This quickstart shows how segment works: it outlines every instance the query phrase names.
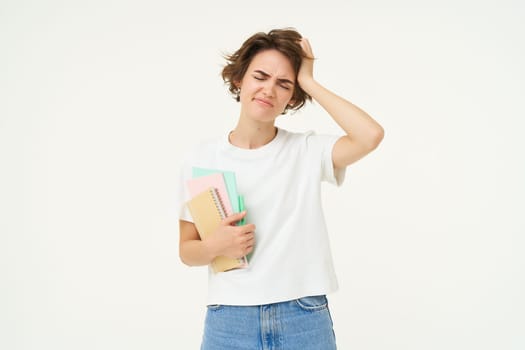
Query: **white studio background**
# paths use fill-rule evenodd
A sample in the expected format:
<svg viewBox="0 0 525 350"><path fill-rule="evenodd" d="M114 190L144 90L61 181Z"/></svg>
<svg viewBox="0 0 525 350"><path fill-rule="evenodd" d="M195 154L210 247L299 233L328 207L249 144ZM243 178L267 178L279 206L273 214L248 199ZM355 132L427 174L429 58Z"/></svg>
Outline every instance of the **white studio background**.
<svg viewBox="0 0 525 350"><path fill-rule="evenodd" d="M386 128L385 140L375 152L348 169L346 182L340 189L326 185L323 198L341 290L330 297L339 349L478 349L525 349L525 272L524 243L525 174L524 143L525 49L524 3L517 1L325 1L308 4L301 1L231 2L122 1L1 1L0 10L0 349L198 349L205 310L206 268L188 268L178 260L178 224L174 198L178 167L183 152L200 140L232 129L239 110L220 80L221 53L234 51L251 33L292 25L309 38L318 59L314 70L319 82L365 109ZM295 115L283 117L278 124L289 129L339 133L336 124L314 103Z"/></svg>

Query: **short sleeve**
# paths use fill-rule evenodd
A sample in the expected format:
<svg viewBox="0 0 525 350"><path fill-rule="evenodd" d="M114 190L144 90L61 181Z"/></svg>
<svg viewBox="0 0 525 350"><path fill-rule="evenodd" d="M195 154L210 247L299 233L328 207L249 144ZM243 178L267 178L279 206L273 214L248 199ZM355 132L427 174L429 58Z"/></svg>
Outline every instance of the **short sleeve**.
<svg viewBox="0 0 525 350"><path fill-rule="evenodd" d="M191 178L191 169L187 164L187 162L183 162L179 172L179 178L177 184L176 197L177 195L176 202L179 219L186 221L193 222L193 219L190 213L186 204L191 198L190 197L189 191L186 185L187 180Z"/></svg>
<svg viewBox="0 0 525 350"><path fill-rule="evenodd" d="M313 132L307 133L307 141L309 152L310 152L318 156L321 163L321 180L337 186L340 186L344 181L346 173L346 168L334 169L332 155L333 147L340 137L335 135L317 135Z"/></svg>

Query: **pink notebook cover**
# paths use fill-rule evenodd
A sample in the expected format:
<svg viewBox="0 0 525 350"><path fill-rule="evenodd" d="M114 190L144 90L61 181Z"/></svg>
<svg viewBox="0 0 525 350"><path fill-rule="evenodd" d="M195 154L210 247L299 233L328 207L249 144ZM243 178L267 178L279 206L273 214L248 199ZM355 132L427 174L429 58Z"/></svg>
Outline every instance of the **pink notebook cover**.
<svg viewBox="0 0 525 350"><path fill-rule="evenodd" d="M216 188L225 211L227 217L233 214L233 210L228 194L225 182L222 173L215 173L209 175L193 178L187 181L188 186L190 194L192 198L211 187Z"/></svg>

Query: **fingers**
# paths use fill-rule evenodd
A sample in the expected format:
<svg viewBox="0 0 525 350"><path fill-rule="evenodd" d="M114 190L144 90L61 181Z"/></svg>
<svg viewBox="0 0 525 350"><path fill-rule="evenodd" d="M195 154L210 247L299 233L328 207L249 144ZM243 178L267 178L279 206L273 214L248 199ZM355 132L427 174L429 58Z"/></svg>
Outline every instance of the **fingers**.
<svg viewBox="0 0 525 350"><path fill-rule="evenodd" d="M246 234L255 232L256 227L255 226L254 224L245 224L247 225L242 225L237 227L237 228L241 233Z"/></svg>
<svg viewBox="0 0 525 350"><path fill-rule="evenodd" d="M310 44L307 38L302 38L300 41L300 45L304 52L307 58L309 58L313 59L314 57L312 49Z"/></svg>
<svg viewBox="0 0 525 350"><path fill-rule="evenodd" d="M246 211L242 211L244 212L236 213L235 213L223 219L223 224L226 225L232 225L239 221L246 215Z"/></svg>
<svg viewBox="0 0 525 350"><path fill-rule="evenodd" d="M255 242L255 238L253 234L254 233L250 233L248 234L247 235L246 240L244 243L243 255L249 254L253 250Z"/></svg>
<svg viewBox="0 0 525 350"><path fill-rule="evenodd" d="M246 210L242 212L233 214L223 219L223 223L225 226L228 225L233 225L237 222L241 220L246 214ZM247 225L243 225L237 226L237 229L242 233L254 232L255 230L255 225L253 224L245 224Z"/></svg>
<svg viewBox="0 0 525 350"><path fill-rule="evenodd" d="M224 242L224 247L219 254L239 258L248 254L254 249L255 241L255 230L256 228L254 224L248 224L236 226L235 224L244 217L246 216L246 211L230 215L222 221L222 228L219 228L217 232L218 233L217 240Z"/></svg>
<svg viewBox="0 0 525 350"><path fill-rule="evenodd" d="M240 246L241 250L241 253L239 257L249 254L254 248L255 242L255 235L253 230L241 233L242 237L240 238L241 240ZM245 230L255 228L254 225L245 225L243 226L237 227L237 229L241 229Z"/></svg>

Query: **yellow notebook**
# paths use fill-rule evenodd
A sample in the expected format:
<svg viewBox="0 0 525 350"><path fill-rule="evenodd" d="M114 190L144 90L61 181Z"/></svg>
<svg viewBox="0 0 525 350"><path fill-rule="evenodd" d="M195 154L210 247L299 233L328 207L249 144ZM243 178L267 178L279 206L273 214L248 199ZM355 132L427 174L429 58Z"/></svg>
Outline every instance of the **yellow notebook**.
<svg viewBox="0 0 525 350"><path fill-rule="evenodd" d="M204 240L216 230L222 220L226 215L219 196L215 188L209 188L195 196L189 201L187 203L188 208L192 216L198 232L202 240ZM212 261L211 266L214 272L221 272L237 268L244 267L242 260L237 259L224 256L219 256Z"/></svg>

